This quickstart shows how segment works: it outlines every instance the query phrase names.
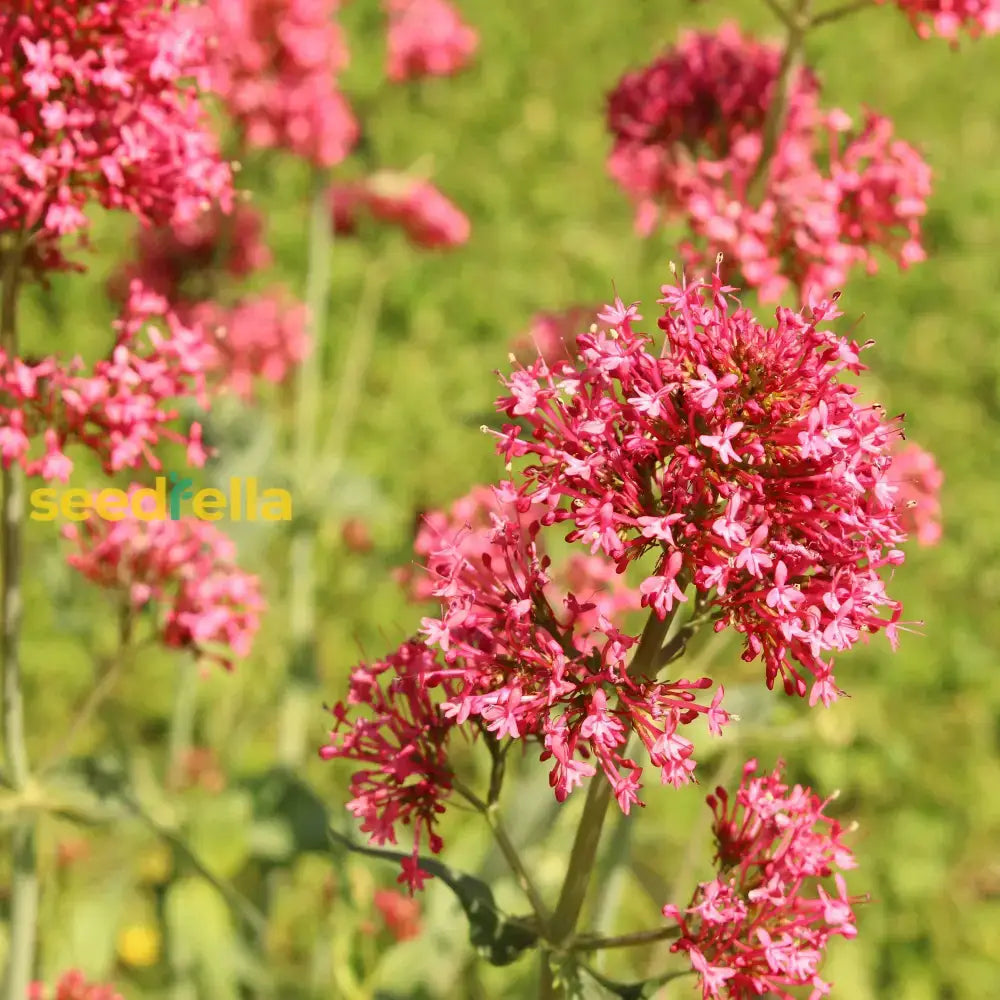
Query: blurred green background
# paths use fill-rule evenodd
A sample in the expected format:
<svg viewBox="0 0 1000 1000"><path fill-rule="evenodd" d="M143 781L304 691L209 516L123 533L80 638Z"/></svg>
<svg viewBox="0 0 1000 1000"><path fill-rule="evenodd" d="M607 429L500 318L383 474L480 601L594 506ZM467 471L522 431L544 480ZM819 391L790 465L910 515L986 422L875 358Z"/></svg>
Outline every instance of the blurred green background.
<svg viewBox="0 0 1000 1000"><path fill-rule="evenodd" d="M587 924L614 933L658 926L662 904L710 875L703 797L717 774L732 779L745 756L786 757L795 778L841 794L833 814L859 823L851 889L874 897L861 911L857 941L835 945L824 971L845 1000L978 1000L1000 996L1000 550L996 472L1000 465L1000 86L1000 39L961 44L919 40L892 5L868 9L817 33L807 47L829 105L882 110L933 165L936 184L924 235L930 260L908 271L853 276L842 296L845 326L863 316L858 338L875 338L864 391L905 416L909 436L934 453L944 471L944 542L934 550L911 548L890 589L915 625L895 656L880 639L842 659L837 678L852 696L824 711L765 692L760 676L723 649L709 669L734 692L744 722L700 752L703 788L647 789L648 808L614 836ZM383 38L377 4L356 2L343 11L354 59L343 85L363 118L370 148L336 172L347 179L375 165L426 172L473 220L469 245L442 255L412 250L396 232L336 242L324 377L323 419L343 431L344 445L311 484L323 500L317 524L319 677L308 693L306 756L301 768L341 830L354 829L343 806L350 767L316 759L327 728L322 702L340 699L351 666L395 648L427 612L404 602L391 570L411 560L415 518L503 472L479 426L492 416L496 369L535 312L610 298L642 299L649 327L674 249L664 233L644 243L633 236L631 206L605 173L604 96L624 71L649 61L685 27L736 19L748 29L779 36L764 3L462 1L461 10L482 36L476 66L459 77L395 89L382 82ZM378 923L371 894L395 881L394 865L324 850L311 801L272 773L288 674L287 537L280 524L235 527L244 567L262 576L271 606L253 656L230 674L191 678L191 665L160 652L142 654L72 748L83 755L117 751L145 820L126 809L93 828L53 819L43 827L43 966L49 976L73 963L116 982L127 1000L518 997L531 995L536 968L531 958L499 971L475 960L455 898L436 880L421 897L423 936L396 945ZM24 659L33 760L54 749L93 683L96 656L114 637L114 606L69 573L52 524L32 524ZM48 294L32 291L21 312L28 348L92 354L106 349L112 315L102 284L130 253L130 223L101 218L88 275L59 277ZM305 295L308 171L288 155L249 156L241 180L265 212L276 277ZM287 393L271 391L251 409L220 407L208 424L223 457L214 474L258 475L263 485L282 485L289 477ZM556 893L581 801L556 809L541 766L528 754L504 793L515 838L546 891ZM525 910L476 816L455 808L445 821L446 862L495 880L502 905ZM196 745L211 748L224 781L165 793L162 778L170 734L187 724ZM153 828L176 831L216 876L231 880L270 916L264 943L255 945L182 848ZM603 970L619 979L642 978L664 955L647 951L608 955ZM344 523L363 519L373 542L366 552L344 542ZM257 455L245 445L263 429L273 437ZM689 979L662 996L694 996Z"/></svg>

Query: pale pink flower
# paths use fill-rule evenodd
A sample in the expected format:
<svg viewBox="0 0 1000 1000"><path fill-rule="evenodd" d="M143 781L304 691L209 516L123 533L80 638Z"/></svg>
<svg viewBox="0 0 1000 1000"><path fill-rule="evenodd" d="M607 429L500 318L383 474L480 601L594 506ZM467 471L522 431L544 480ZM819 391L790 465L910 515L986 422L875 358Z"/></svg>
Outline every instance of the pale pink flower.
<svg viewBox="0 0 1000 1000"><path fill-rule="evenodd" d="M388 44L386 74L391 81L400 82L425 76L446 76L453 75L467 66L478 48L479 40L477 32L463 22L454 6L446 0L383 0L388 18Z"/></svg>

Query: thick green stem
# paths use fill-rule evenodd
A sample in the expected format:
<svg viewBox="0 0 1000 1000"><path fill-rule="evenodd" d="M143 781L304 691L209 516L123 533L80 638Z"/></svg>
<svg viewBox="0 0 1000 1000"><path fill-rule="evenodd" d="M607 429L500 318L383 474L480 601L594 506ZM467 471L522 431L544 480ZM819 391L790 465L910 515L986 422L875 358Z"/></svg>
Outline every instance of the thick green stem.
<svg viewBox="0 0 1000 1000"><path fill-rule="evenodd" d="M792 9L786 13L787 35L773 95L765 117L760 158L750 183L748 192L751 196L760 195L766 183L767 171L786 123L789 106L789 95L792 82L802 63L805 39L810 27L810 8L812 0L794 0Z"/></svg>
<svg viewBox="0 0 1000 1000"><path fill-rule="evenodd" d="M306 295L313 355L298 367L296 382L294 448L297 502L306 508L294 521L290 550L289 613L290 663L279 723L278 757L282 764L291 767L299 765L306 755L311 694L316 682L316 616L315 517L321 484L317 484L317 436L321 397L326 322L329 308L333 238L328 201L329 176L327 170L316 168L313 174L309 229L307 291Z"/></svg>
<svg viewBox="0 0 1000 1000"><path fill-rule="evenodd" d="M31 781L26 741L20 655L20 638L22 618L22 542L24 511L24 476L21 468L13 461L2 473L3 496L0 511L0 564L2 568L2 589L0 595L0 665L2 671L3 717L2 724L5 750L6 778L15 792L22 792ZM33 817L20 820L12 830L12 878L10 898L10 938L4 993L5 1000L24 1000L33 971L36 947L39 892L36 859L36 821ZM18 244L5 254L0 305L0 348L10 359L17 354L16 311L22 248Z"/></svg>
<svg viewBox="0 0 1000 1000"><path fill-rule="evenodd" d="M599 774L590 781L582 815L576 833L565 878L547 939L558 948L563 947L576 930L592 875L594 864L612 794L612 785ZM630 677L647 677L655 675L660 652L680 605L676 603L663 620L651 612L628 670ZM539 1000L559 1000L564 994L563 988L555 983L550 964L543 952ZM687 578L678 581L683 590Z"/></svg>

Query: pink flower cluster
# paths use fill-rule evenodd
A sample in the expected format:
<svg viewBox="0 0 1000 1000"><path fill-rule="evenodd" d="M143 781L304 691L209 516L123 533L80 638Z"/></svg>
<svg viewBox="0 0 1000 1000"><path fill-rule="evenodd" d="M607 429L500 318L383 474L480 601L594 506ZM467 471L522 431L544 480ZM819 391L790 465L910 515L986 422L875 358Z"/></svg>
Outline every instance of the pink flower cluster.
<svg viewBox="0 0 1000 1000"><path fill-rule="evenodd" d="M420 905L416 900L399 892L379 889L374 896L374 905L381 915L386 927L394 939L400 942L416 938L421 934Z"/></svg>
<svg viewBox="0 0 1000 1000"><path fill-rule="evenodd" d="M62 974L56 984L54 992L48 989L44 983L37 981L30 983L26 1000L124 1000L123 996L113 987L109 985L90 983L80 970L71 970Z"/></svg>
<svg viewBox="0 0 1000 1000"><path fill-rule="evenodd" d="M964 29L973 38L992 35L1000 31L1000 2L996 0L894 0L897 7L907 15L919 36L926 39L935 35L956 44L959 33ZM889 0L875 0L876 3L885 3Z"/></svg>
<svg viewBox="0 0 1000 1000"><path fill-rule="evenodd" d="M89 224L83 210L92 200L109 209L122 209L152 223L187 222L216 202L228 210L232 200L230 167L221 160L194 82L202 79L206 56L203 38L190 30L183 10L170 0L153 3L147 0L18 0L0 13L0 230L30 235L25 262L38 273L70 266L61 249L62 236L82 234Z"/></svg>
<svg viewBox="0 0 1000 1000"><path fill-rule="evenodd" d="M467 66L478 47L479 41L477 32L462 21L458 11L446 0L385 0L388 23L386 76L393 82L400 82L425 76L447 76L455 74Z"/></svg>
<svg viewBox="0 0 1000 1000"><path fill-rule="evenodd" d="M944 477L933 456L918 445L910 443L896 450L888 476L898 489L897 505L903 508L902 520L906 531L916 537L918 543L923 546L934 546L940 541L942 532L941 521L942 514L939 496Z"/></svg>
<svg viewBox="0 0 1000 1000"><path fill-rule="evenodd" d="M550 366L558 361L570 359L574 353L577 334L587 330L593 324L600 307L575 306L558 312L542 312L533 316L528 330L518 337L512 346L515 357L523 364L529 363L539 356Z"/></svg>
<svg viewBox="0 0 1000 1000"><path fill-rule="evenodd" d="M67 524L62 532L78 549L68 557L68 563L90 581L102 587L126 591L133 609L157 608L159 639L167 648L184 649L231 669L235 660L249 655L263 606L258 579L237 568L235 545L213 525L188 516L176 520L155 518L147 505L145 518L136 516L133 498L140 487L134 485L128 489L129 503L117 521L92 516L78 524Z"/></svg>
<svg viewBox="0 0 1000 1000"><path fill-rule="evenodd" d="M689 907L683 911L673 905L664 906L663 915L677 921L682 935L671 950L686 952L699 978L703 999L745 1000L766 995L787 1000L794 1000L793 988L811 986L810 1000L829 995L830 985L820 978L817 971L830 937L853 938L856 934L852 905L862 900L849 897L840 871L856 867L852 852L843 845L841 825L825 815L826 802L803 786L790 787L781 781L782 762L770 776L754 777L758 762L752 759L744 767L743 780L732 802L722 787L706 799L713 811L719 876L699 886ZM834 874L836 894L829 893L820 882Z"/></svg>
<svg viewBox="0 0 1000 1000"><path fill-rule="evenodd" d="M251 148L286 148L320 166L333 166L345 159L359 138L359 128L347 100L337 88L334 77L348 65L349 55L342 33L335 20L340 0L208 0L201 28L214 37L212 87L221 96Z"/></svg>
<svg viewBox="0 0 1000 1000"><path fill-rule="evenodd" d="M67 482L74 465L66 450L73 445L87 447L98 457L107 473L147 466L155 470L162 466L153 449L164 439L186 444L188 463L200 466L206 457L201 442L201 427L196 422L183 432L175 428L178 415L175 405L180 398L193 398L206 407L205 371L212 358L212 349L199 328L186 326L163 298L134 281L122 317L115 322L116 340L108 358L98 361L89 372L79 357L65 364L53 356L36 363L0 354L0 458L5 468L17 461L28 475Z"/></svg>
<svg viewBox="0 0 1000 1000"><path fill-rule="evenodd" d="M207 301L192 310L195 320L212 333L213 357L209 364L210 370L219 374L223 385L248 402L253 398L255 378L261 378L276 384L283 382L308 354L310 342L307 330L307 310L304 304L294 301L279 288L268 293L240 301L228 308Z"/></svg>
<svg viewBox="0 0 1000 1000"><path fill-rule="evenodd" d="M766 124L774 100L781 57L779 48L742 35L733 24L726 24L713 33L689 33L648 67L625 75L608 99L608 121L615 143L607 165L612 176L638 203L637 230L649 236L660 218L682 221L695 238L681 245L687 265L704 270L720 251L765 301L777 301L791 284L803 301L833 293L856 264L877 270L874 248L882 248L903 267L923 259L920 224L931 187L931 170L913 147L895 138L890 120L869 111L857 130L843 111L820 111L818 83L808 71L800 71L789 83L788 112L771 151L764 149Z"/></svg>
<svg viewBox="0 0 1000 1000"><path fill-rule="evenodd" d="M351 235L356 232L360 214L365 211L378 221L400 227L412 243L426 249L449 249L467 243L471 230L469 219L430 182L393 171L382 170L361 181L336 184L330 190L331 221L335 232L341 235Z"/></svg>
<svg viewBox="0 0 1000 1000"><path fill-rule="evenodd" d="M887 596L879 571L902 562L903 529L888 474L892 445L901 432L877 408L855 402L856 387L841 380L842 373L860 373L859 347L822 326L839 315L830 301L798 312L779 307L774 326L764 326L734 300L716 272L711 282L663 286L662 341L634 329L637 309L618 302L599 316L606 329L579 336L576 362L549 366L541 359L503 379L508 391L496 406L515 422L505 425L496 446L508 463L524 457L519 484L504 487L512 502L549 507L542 523L566 523L569 541L580 541L615 561L620 571L652 550L656 564L640 585L643 602L663 618L695 588L695 605L713 618L717 632L730 625L744 636L744 660L763 658L769 688L780 675L786 692L829 704L840 693L834 681L832 654L849 649L865 634L885 630L894 645L901 606Z"/></svg>

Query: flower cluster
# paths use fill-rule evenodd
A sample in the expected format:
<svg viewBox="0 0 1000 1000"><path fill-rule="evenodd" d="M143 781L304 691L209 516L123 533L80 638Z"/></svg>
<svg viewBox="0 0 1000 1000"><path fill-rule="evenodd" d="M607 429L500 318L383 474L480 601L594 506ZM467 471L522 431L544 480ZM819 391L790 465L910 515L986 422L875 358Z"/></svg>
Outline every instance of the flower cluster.
<svg viewBox="0 0 1000 1000"><path fill-rule="evenodd" d="M360 214L364 211L378 221L400 227L412 243L425 249L449 249L463 244L469 240L471 228L468 218L430 182L393 171L382 170L361 181L339 183L332 187L329 194L332 226L339 235L351 235L356 232Z"/></svg>
<svg viewBox="0 0 1000 1000"><path fill-rule="evenodd" d="M276 384L283 382L308 353L307 310L303 303L293 301L281 288L240 301L227 308L208 301L193 309L193 315L198 323L211 333L214 353L208 368L220 376L222 384L245 400L251 400L254 390L254 380L259 377Z"/></svg>
<svg viewBox="0 0 1000 1000"><path fill-rule="evenodd" d="M464 23L453 6L445 0L385 0L388 23L386 74L390 81L400 82L425 76L447 76L455 74L467 66L478 47L478 33Z"/></svg>
<svg viewBox="0 0 1000 1000"><path fill-rule="evenodd" d="M823 813L828 803L803 786L790 787L781 781L782 763L769 775L754 777L758 762L752 759L744 767L743 780L732 802L722 787L706 799L713 811L719 876L699 886L689 907L683 911L674 905L664 906L663 915L677 921L681 935L671 950L687 952L694 971L699 975L703 999L749 1000L766 994L785 1000L794 1000L790 988L812 986L811 998L826 997L831 987L818 976L818 967L830 937L853 938L856 934L852 905L861 900L849 897L841 871L856 867L853 855L842 843L842 827ZM836 894L829 893L820 882L834 874Z"/></svg>
<svg viewBox="0 0 1000 1000"><path fill-rule="evenodd" d="M334 18L340 0L210 0L202 13L203 29L214 37L211 87L220 95L251 148L286 148L320 166L333 166L345 159L359 138L358 124L343 94L337 88L334 77L347 66L349 55L342 33Z"/></svg>
<svg viewBox="0 0 1000 1000"><path fill-rule="evenodd" d="M74 465L66 450L73 444L91 449L108 473L147 466L157 471L162 466L153 449L164 439L185 443L189 464L201 466L205 459L199 423L182 432L176 428L178 399L192 397L206 407L205 371L213 359L212 348L200 328L186 325L160 296L147 290L137 281L132 284L124 312L116 322L116 340L108 358L98 361L89 372L79 357L66 364L53 357L34 363L0 353L0 455L5 468L18 461L29 475L66 482Z"/></svg>
<svg viewBox="0 0 1000 1000"><path fill-rule="evenodd" d="M906 14L918 35L925 40L935 35L948 40L955 46L960 31L965 30L973 38L983 35L992 35L1000 31L1000 2L996 0L894 0L897 7ZM885 3L889 0L875 0L876 3Z"/></svg>
<svg viewBox="0 0 1000 1000"><path fill-rule="evenodd" d="M903 507L903 524L908 533L915 535L918 543L923 546L933 546L939 542L942 534L940 493L944 477L933 456L918 445L910 443L896 450L890 470L889 477L897 488L897 504Z"/></svg>
<svg viewBox="0 0 1000 1000"><path fill-rule="evenodd" d="M228 209L232 203L231 168L222 160L199 99L196 81L203 80L206 54L203 38L190 30L185 11L170 0L153 4L146 0L29 0L3 8L0 21L0 230L31 236L24 263L38 273L71 267L61 248L62 237L76 233L82 237L88 224L83 208L93 200L108 209L123 209L151 223L186 222L214 203Z"/></svg>
<svg viewBox="0 0 1000 1000"><path fill-rule="evenodd" d="M118 521L95 517L63 527L63 535L75 544L76 551L69 555L67 562L89 580L101 587L124 590L133 609L157 608L159 639L168 648L184 649L231 670L235 660L248 656L263 607L258 579L238 569L234 544L213 525L190 517L173 520L137 516L135 500L137 485L128 490L129 501Z"/></svg>
<svg viewBox="0 0 1000 1000"><path fill-rule="evenodd" d="M62 974L56 984L54 991L48 989L45 984L39 981L32 982L29 986L26 1000L124 1000L123 996L113 987L109 985L90 983L80 970L71 970Z"/></svg>
<svg viewBox="0 0 1000 1000"><path fill-rule="evenodd" d="M791 284L803 300L832 293L856 264L876 270L875 248L882 248L904 267L923 258L920 225L930 190L930 170L913 147L895 138L890 120L868 111L859 129L843 111L821 111L818 82L807 70L793 74L788 86L788 110L768 149L781 60L779 48L742 35L728 23L712 33L689 33L648 67L625 75L608 99L608 123L615 140L608 171L638 203L637 229L649 236L661 216L682 220L694 238L681 245L687 265L702 269L721 251L737 267L746 284L757 289L764 300L778 300Z"/></svg>
<svg viewBox="0 0 1000 1000"><path fill-rule="evenodd" d="M558 312L542 312L533 316L528 330L516 339L511 348L517 360L524 364L529 363L539 356L550 366L561 360L569 360L573 355L577 335L589 329L601 307L574 306Z"/></svg>
<svg viewBox="0 0 1000 1000"><path fill-rule="evenodd" d="M351 676L347 698L331 709L335 722L328 744L320 749L322 759L348 759L363 765L352 777L349 811L363 822L361 828L375 845L396 844L396 823L413 828L413 853L403 861L400 881L418 890L429 875L419 867L419 853L424 840L432 853L439 853L443 845L435 826L452 791L452 774L446 748L455 726L432 698L430 688L442 682L434 652L415 640L405 644L383 660L358 667Z"/></svg>
<svg viewBox="0 0 1000 1000"><path fill-rule="evenodd" d="M662 287L661 343L632 326L642 317L619 301L598 317L607 328L579 336L576 362L549 366L541 359L503 379L508 391L496 404L512 421L498 435L498 450L509 463L525 457L519 484L505 487L521 506L544 504L549 508L543 521L567 524L569 541L580 541L615 561L620 571L653 550L656 566L640 585L643 602L663 618L690 598L684 591L694 584L696 606L714 619L717 632L730 625L744 636L744 660L763 658L769 688L780 675L787 693L804 695L828 705L840 693L834 682L832 654L851 648L863 634L885 630L894 644L901 606L888 597L878 571L902 562L900 513L887 475L899 429L876 407L855 402L856 387L839 376L862 371L858 345L823 327L839 314L831 301L798 312L779 307L773 327L761 324L734 300L716 272L711 281Z"/></svg>
<svg viewBox="0 0 1000 1000"><path fill-rule="evenodd" d="M386 927L395 940L401 942L418 937L421 933L420 906L416 900L401 893L387 890L378 890L374 896L374 906L380 913Z"/></svg>

